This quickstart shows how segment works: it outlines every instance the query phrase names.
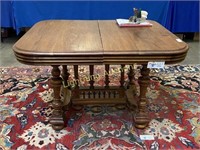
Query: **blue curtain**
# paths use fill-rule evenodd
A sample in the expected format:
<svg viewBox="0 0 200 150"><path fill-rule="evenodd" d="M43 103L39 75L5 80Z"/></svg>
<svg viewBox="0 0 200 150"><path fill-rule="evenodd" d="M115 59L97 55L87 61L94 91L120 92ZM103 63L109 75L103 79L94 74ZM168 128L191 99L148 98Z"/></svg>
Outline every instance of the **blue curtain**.
<svg viewBox="0 0 200 150"><path fill-rule="evenodd" d="M102 20L122 18L129 18L133 13L133 7L140 8L149 12L148 19L157 21L158 22L173 32L199 32L199 1L142 1L130 0L128 1L11 1L2 1L1 24L2 27L11 27L15 28L19 32L20 27L31 27L36 23L42 20L55 19L69 19L92 20L96 20L94 19Z"/></svg>

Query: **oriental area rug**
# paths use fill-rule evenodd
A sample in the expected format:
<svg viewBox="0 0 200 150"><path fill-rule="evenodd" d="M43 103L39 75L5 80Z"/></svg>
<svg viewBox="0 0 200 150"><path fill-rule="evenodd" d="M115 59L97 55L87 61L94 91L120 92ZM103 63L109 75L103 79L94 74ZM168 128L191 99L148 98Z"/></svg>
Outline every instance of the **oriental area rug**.
<svg viewBox="0 0 200 150"><path fill-rule="evenodd" d="M0 149L6 150L10 149L25 150L31 149L54 150L69 150L73 149L88 150L135 150L139 149L160 150L170 149L171 150L200 149L200 65L179 65L167 66L163 69L155 69L151 70L150 75L151 81L146 96L149 103L147 107L149 115L151 120L148 126L143 130L134 128L133 115L127 108L119 110L114 107L105 105L101 107L101 111L94 113L90 106L84 106L84 108L78 111L70 108L66 113L67 118L72 121L62 131L54 131L49 123L49 118L52 114L53 109L51 105L52 99L52 90L49 86L49 79L51 76L51 67L30 66L24 67L0 67ZM117 72L111 72L109 75L111 85L119 84ZM84 66L79 67L80 76L88 75L88 68ZM135 66L135 78L136 82L140 75L139 68L142 66ZM103 86L104 82L103 76L99 77L95 84L99 86ZM95 74L102 74L102 66L96 66L95 70ZM141 139L140 135L151 135L155 139ZM71 74L73 71L72 67L68 67ZM111 68L118 68L121 66L111 66ZM83 85L88 83L82 80ZM73 79L72 75L69 79ZM127 81L127 75L125 77Z"/></svg>

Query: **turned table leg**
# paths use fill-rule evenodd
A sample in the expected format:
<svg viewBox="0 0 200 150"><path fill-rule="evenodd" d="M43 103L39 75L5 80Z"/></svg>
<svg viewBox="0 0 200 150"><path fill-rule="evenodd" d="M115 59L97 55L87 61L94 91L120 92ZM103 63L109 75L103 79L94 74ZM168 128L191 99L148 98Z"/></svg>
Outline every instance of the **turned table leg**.
<svg viewBox="0 0 200 150"><path fill-rule="evenodd" d="M143 65L143 67L141 71L141 76L138 81L140 86L140 95L138 103L138 110L135 115L134 117L135 125L136 127L141 129L145 128L148 124L150 119L149 118L146 106L147 106L146 96L147 88L149 84L150 80L149 75L150 70L148 69L146 65Z"/></svg>
<svg viewBox="0 0 200 150"><path fill-rule="evenodd" d="M64 116L62 108L63 106L63 102L61 100L60 94L62 83L62 78L60 76L60 70L58 65L54 65L51 73L52 73L52 77L50 81L51 86L53 89L54 95L53 106L54 110L52 115L50 119L50 123L52 124L53 129L58 130L59 130L63 129L64 125Z"/></svg>
<svg viewBox="0 0 200 150"><path fill-rule="evenodd" d="M68 71L67 66L68 65L63 65L62 76L64 84L64 87L63 85L61 89L63 90L61 92L63 96L63 107L64 111L69 110L69 108L71 105L71 91L70 87L71 88L69 84L68 86L68 81L70 74Z"/></svg>
<svg viewBox="0 0 200 150"><path fill-rule="evenodd" d="M127 104L128 108L132 111L136 111L137 105L136 97L137 93L137 90L135 82L135 76L134 69L134 65L132 65L134 64L130 65L128 75L129 82L127 88L127 92L126 90L128 98L127 100Z"/></svg>

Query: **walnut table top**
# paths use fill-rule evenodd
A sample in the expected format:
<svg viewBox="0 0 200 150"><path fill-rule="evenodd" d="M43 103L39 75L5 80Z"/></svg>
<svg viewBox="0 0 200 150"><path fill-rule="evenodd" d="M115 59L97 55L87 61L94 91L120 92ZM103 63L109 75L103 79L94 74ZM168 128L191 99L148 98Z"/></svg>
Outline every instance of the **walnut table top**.
<svg viewBox="0 0 200 150"><path fill-rule="evenodd" d="M156 22L154 21L149 21L154 25L151 27L119 27L115 20L51 20L39 22L32 27L13 47L17 59L24 64L41 65L86 64L125 64L136 63L143 64L149 61L164 61L167 63L176 63L182 61L185 57L188 49L188 45L166 29Z"/></svg>

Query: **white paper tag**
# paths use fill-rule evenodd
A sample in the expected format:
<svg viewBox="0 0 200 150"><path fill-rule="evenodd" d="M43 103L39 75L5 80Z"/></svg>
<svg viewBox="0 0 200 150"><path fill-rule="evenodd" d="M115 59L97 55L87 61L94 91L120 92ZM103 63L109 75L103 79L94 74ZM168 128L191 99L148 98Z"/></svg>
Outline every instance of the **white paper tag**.
<svg viewBox="0 0 200 150"><path fill-rule="evenodd" d="M143 140L154 140L154 136L152 135L140 135L140 139Z"/></svg>
<svg viewBox="0 0 200 150"><path fill-rule="evenodd" d="M180 39L176 39L177 42L184 42Z"/></svg>
<svg viewBox="0 0 200 150"><path fill-rule="evenodd" d="M147 68L159 68L157 69L161 68L164 68L165 62L148 62Z"/></svg>

